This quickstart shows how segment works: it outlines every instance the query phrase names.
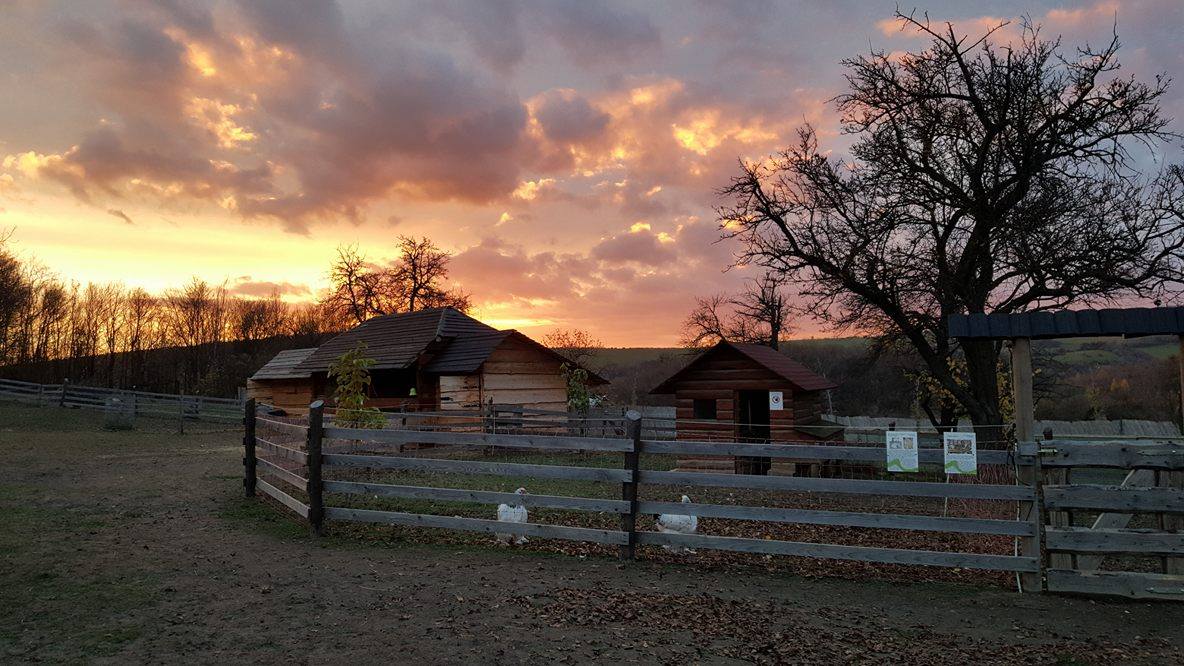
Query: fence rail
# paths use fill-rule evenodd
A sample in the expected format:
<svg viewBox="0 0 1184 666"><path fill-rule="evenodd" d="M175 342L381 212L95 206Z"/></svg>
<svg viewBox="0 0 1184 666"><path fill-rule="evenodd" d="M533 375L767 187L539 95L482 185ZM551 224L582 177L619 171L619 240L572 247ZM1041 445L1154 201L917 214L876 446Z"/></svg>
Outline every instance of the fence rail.
<svg viewBox="0 0 1184 666"><path fill-rule="evenodd" d="M640 456L760 456L805 460L823 459L884 464L885 450L864 446L665 441L642 438L641 415L629 413L618 437L576 437L551 434L508 434L472 431L461 421L455 431L407 429L344 429L325 419L318 402L310 408L308 426L257 416L251 401L244 412L258 450L293 463L307 463L308 473L304 477L276 465L248 466L249 472L299 485L309 498L308 505L297 502L297 514L307 517L315 534L321 531L323 521L357 522L563 539L620 546L622 558L633 558L635 545L714 549L746 553L776 554L881 563L979 569L1027 573L1040 571L1040 558L1005 554L951 552L703 534L675 534L643 530L639 517L670 513L716 519L1013 537L1030 540L1039 536L1035 521L720 504L639 500L639 488L674 485L689 488L735 488L829 496L844 495L1032 503L1038 498L1034 486L984 482L953 483L907 480L814 478L683 472L643 468ZM389 499L493 505L505 504L619 516L620 528L610 529L531 522L515 523L490 519L371 508L366 502ZM583 483L619 485L620 498L519 494L487 489L436 487L407 483L374 482L369 477L389 470L465 479L479 477L540 478L574 482L573 489L591 488ZM616 466L584 466L579 455L538 463L439 457L457 449L484 455L495 449L521 454L560 451L598 457L602 463L620 454ZM1034 465L1033 446L1021 457L1006 451L980 451L980 464L1006 466ZM270 441L253 434L255 427L270 429L286 440L304 439L303 452L290 442ZM940 463L938 450L924 449L920 460L927 464ZM322 453L323 441L349 443L348 453L333 443ZM391 447L411 447L414 455L398 455ZM255 443L246 443L247 458L254 455ZM280 503L291 508L290 495ZM333 478L345 473L355 478Z"/></svg>
<svg viewBox="0 0 1184 666"><path fill-rule="evenodd" d="M163 393L76 385L68 383L58 384L41 384L4 379L0 379L0 400L10 400L34 405L93 409L122 413L129 417L148 416L166 419L177 419L182 428L185 421L206 421L228 424L240 421L244 402L237 399Z"/></svg>

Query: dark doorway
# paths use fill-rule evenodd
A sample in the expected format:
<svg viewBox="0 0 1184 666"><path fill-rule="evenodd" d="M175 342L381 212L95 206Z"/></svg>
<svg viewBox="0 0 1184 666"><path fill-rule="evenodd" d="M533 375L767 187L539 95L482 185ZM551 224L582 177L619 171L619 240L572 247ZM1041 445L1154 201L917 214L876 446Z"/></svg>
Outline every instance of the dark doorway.
<svg viewBox="0 0 1184 666"><path fill-rule="evenodd" d="M767 391L738 391L737 408L735 416L737 427L737 441L749 443L768 443L770 435L769 395ZM771 465L770 457L735 457L735 473L740 474L767 475Z"/></svg>

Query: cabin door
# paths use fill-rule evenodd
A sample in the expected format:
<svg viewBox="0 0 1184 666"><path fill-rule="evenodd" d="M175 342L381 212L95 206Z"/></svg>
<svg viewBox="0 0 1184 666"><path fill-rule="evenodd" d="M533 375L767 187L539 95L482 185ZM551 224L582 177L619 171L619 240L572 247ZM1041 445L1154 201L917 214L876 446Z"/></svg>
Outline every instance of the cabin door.
<svg viewBox="0 0 1184 666"><path fill-rule="evenodd" d="M767 391L738 391L737 396L737 408L735 415L738 442L759 443L768 443L770 436L770 426L769 395ZM769 457L736 457L735 462L735 473L763 475L767 474L771 464Z"/></svg>

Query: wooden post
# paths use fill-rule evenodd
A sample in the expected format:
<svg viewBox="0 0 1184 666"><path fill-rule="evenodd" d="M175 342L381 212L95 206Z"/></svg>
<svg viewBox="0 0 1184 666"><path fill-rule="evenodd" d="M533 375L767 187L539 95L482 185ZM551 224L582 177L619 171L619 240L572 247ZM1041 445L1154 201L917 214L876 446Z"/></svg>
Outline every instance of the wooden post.
<svg viewBox="0 0 1184 666"><path fill-rule="evenodd" d="M631 480L622 483L622 499L630 503L629 512L621 515L621 530L627 534L627 544L621 545L619 554L620 559L633 560L635 556L636 544L636 521L638 504L637 499L639 458L642 446L641 437L641 416L636 410L630 410L625 414L626 428L626 438L631 439L633 445L631 451L625 453L624 469L631 471Z"/></svg>
<svg viewBox="0 0 1184 666"><path fill-rule="evenodd" d="M1178 336L1179 348L1178 364L1179 370L1181 394L1181 423L1184 428L1184 335ZM1184 471L1176 470L1168 470L1160 473L1165 479L1165 485L1173 489L1184 490ZM1173 532L1184 531L1184 516L1178 515L1165 514L1162 520L1162 529ZM1184 575L1184 557L1170 557L1164 559L1163 571L1168 574Z"/></svg>
<svg viewBox="0 0 1184 666"><path fill-rule="evenodd" d="M244 447L244 489L246 497L254 497L256 487L256 436L255 432L256 426L256 405L254 397L245 401L244 412L244 437L243 441Z"/></svg>
<svg viewBox="0 0 1184 666"><path fill-rule="evenodd" d="M178 397L179 430L179 434L184 434L185 404L185 395L182 390Z"/></svg>
<svg viewBox="0 0 1184 666"><path fill-rule="evenodd" d="M66 402L69 378L63 378L59 400L59 407L64 407Z"/></svg>
<svg viewBox="0 0 1184 666"><path fill-rule="evenodd" d="M1017 443L1035 442L1035 435L1032 362L1031 357L1031 341L1027 338L1012 339L1011 354L1011 365L1015 410ZM1020 537L1020 556L1035 558L1040 564L1041 572L1021 574L1021 583L1025 591L1042 591L1044 565L1041 553L1043 527L1040 508L1041 499L1040 495L1041 481L1038 449L1032 465L1020 464L1017 473L1019 482L1037 490L1037 497L1035 502L1019 502L1020 519L1030 521L1036 529L1036 537Z"/></svg>
<svg viewBox="0 0 1184 666"><path fill-rule="evenodd" d="M318 400L310 404L307 437L307 443L308 469L306 490L309 501L309 512L308 517L312 534L319 537L323 532L322 461L321 453L323 428L323 401Z"/></svg>

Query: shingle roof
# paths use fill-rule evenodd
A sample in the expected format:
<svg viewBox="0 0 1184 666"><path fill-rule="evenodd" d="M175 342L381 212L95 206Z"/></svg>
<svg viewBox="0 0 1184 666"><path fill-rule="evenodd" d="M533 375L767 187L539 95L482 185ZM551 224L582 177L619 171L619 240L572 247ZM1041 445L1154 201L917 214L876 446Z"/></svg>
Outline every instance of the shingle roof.
<svg viewBox="0 0 1184 666"><path fill-rule="evenodd" d="M470 374L476 371L488 357L513 331L506 330L481 333L458 337L449 341L445 347L424 366L423 371L438 374Z"/></svg>
<svg viewBox="0 0 1184 666"><path fill-rule="evenodd" d="M1137 308L995 314L951 315L948 319L949 336L959 338L996 339L1021 338L1044 339L1054 338L1114 336L1133 337L1152 335L1184 335L1184 307L1160 307L1156 308Z"/></svg>
<svg viewBox="0 0 1184 666"><path fill-rule="evenodd" d="M289 379L309 377L310 373L296 370L296 367L310 356L317 348L301 348L281 351L249 378L253 380Z"/></svg>
<svg viewBox="0 0 1184 666"><path fill-rule="evenodd" d="M427 373L450 375L465 375L475 373L493 352L508 338L512 338L536 349L561 363L574 363L561 354L541 344L518 331L512 329L486 333L481 333L457 337L447 342L443 349L430 360L423 368ZM588 383L592 385L601 385L610 383L592 371L584 368L588 375Z"/></svg>
<svg viewBox="0 0 1184 666"><path fill-rule="evenodd" d="M686 366L654 388L650 393L661 394L674 392L673 385L677 383L681 376L692 368L703 359L724 349L731 348L800 389L804 391L816 391L837 388L838 384L813 371L779 351L763 345L738 343L732 343L723 341L699 355Z"/></svg>
<svg viewBox="0 0 1184 666"><path fill-rule="evenodd" d="M440 308L372 318L324 343L297 368L308 373L326 371L340 355L354 348L358 342L365 342L367 356L375 360L374 369L400 369L412 366L429 345L447 338L496 333L497 330L452 308Z"/></svg>

